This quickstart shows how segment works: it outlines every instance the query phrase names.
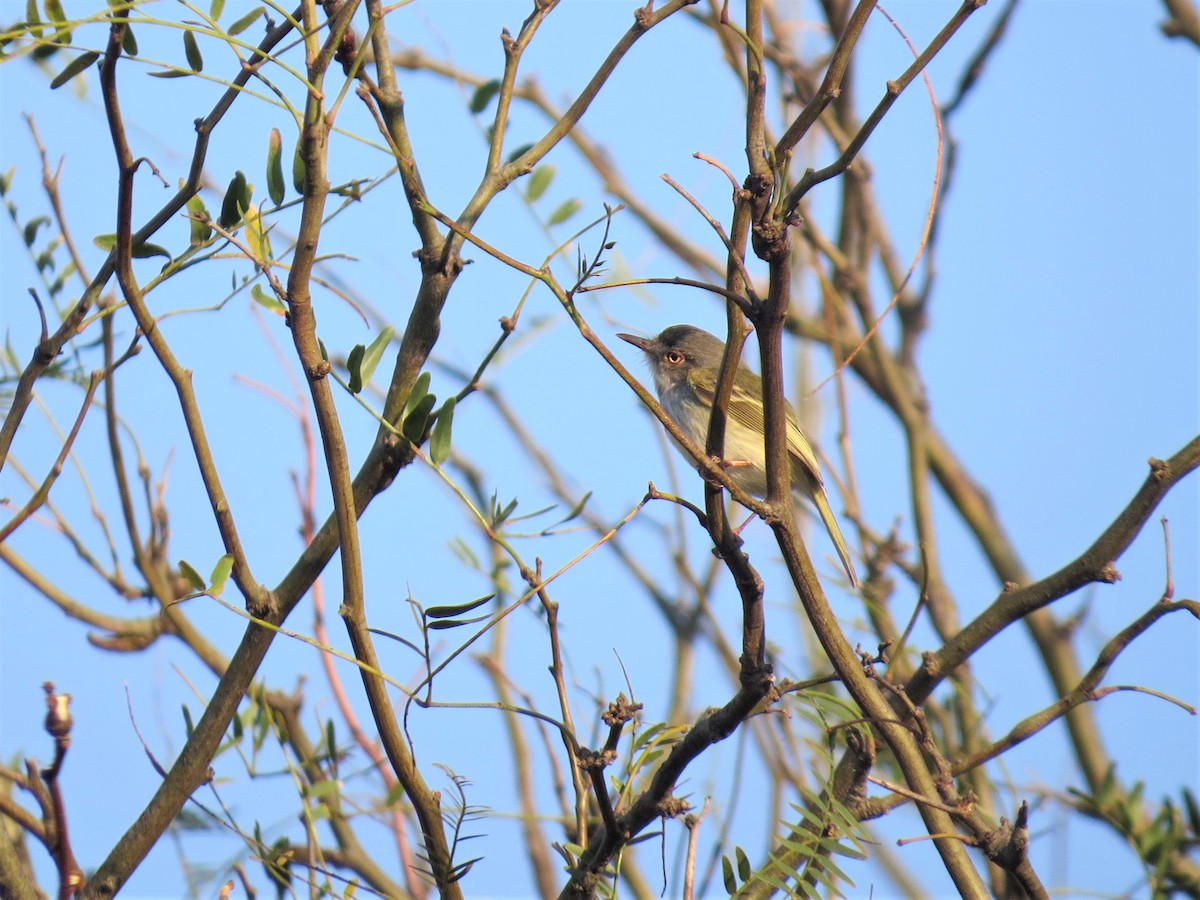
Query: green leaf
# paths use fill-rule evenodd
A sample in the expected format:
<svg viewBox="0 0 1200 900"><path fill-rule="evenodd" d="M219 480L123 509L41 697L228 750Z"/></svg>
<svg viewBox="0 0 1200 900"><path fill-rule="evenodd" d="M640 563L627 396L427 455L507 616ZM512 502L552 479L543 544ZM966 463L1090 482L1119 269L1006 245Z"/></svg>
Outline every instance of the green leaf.
<svg viewBox="0 0 1200 900"><path fill-rule="evenodd" d="M50 225L51 221L48 216L37 216L26 223L22 231L23 239L26 247L31 247L35 243L38 230L43 225Z"/></svg>
<svg viewBox="0 0 1200 900"><path fill-rule="evenodd" d="M722 876L725 889L728 894L732 896L737 889L737 882L732 865L727 857L722 855Z"/></svg>
<svg viewBox="0 0 1200 900"><path fill-rule="evenodd" d="M182 710L185 726L185 732L188 739L190 739L194 731L194 724L189 710L186 704L182 704Z"/></svg>
<svg viewBox="0 0 1200 900"><path fill-rule="evenodd" d="M220 595L223 590L231 572L234 560L232 554L226 553L219 558L212 570L210 577L210 582L209 593L216 595Z"/></svg>
<svg viewBox="0 0 1200 900"><path fill-rule="evenodd" d="M433 630L445 630L453 628L476 623L488 619L490 615L483 615L475 618L465 620L453 619L444 619L432 621L427 623L427 628Z"/></svg>
<svg viewBox="0 0 1200 900"><path fill-rule="evenodd" d="M556 167L550 164L544 164L535 169L529 181L527 188L527 199L531 202L535 202L546 192L556 173Z"/></svg>
<svg viewBox="0 0 1200 900"><path fill-rule="evenodd" d="M194 33L190 30L184 30L183 35L183 39L185 54L188 64L194 73L203 71L203 59L196 41Z"/></svg>
<svg viewBox="0 0 1200 900"><path fill-rule="evenodd" d="M240 33L250 26L264 11L264 7L260 6L235 21L228 29L228 34L232 36Z"/></svg>
<svg viewBox="0 0 1200 900"><path fill-rule="evenodd" d="M426 423L436 401L435 394L425 394L415 405L410 413L404 419L401 430L404 437L414 444L419 442L423 436Z"/></svg>
<svg viewBox="0 0 1200 900"><path fill-rule="evenodd" d="M389 790L385 798L384 805L386 807L392 806L404 799L406 795L405 789L402 782L397 781Z"/></svg>
<svg viewBox="0 0 1200 900"><path fill-rule="evenodd" d="M431 381L431 377L429 371L420 373L413 386L405 406L405 417L410 413L427 393Z"/></svg>
<svg viewBox="0 0 1200 900"><path fill-rule="evenodd" d="M57 28L56 32L52 39L58 43L69 44L72 40L72 33L67 27L68 19L59 0L45 0L44 6L49 19Z"/></svg>
<svg viewBox="0 0 1200 900"><path fill-rule="evenodd" d="M221 212L218 221L220 227L227 230L237 225L241 221L246 205L245 201L246 181L244 173L238 170L232 179L222 200Z"/></svg>
<svg viewBox="0 0 1200 900"><path fill-rule="evenodd" d="M543 529L542 535L549 534L552 530L569 522L580 515L592 494L590 489L566 516Z"/></svg>
<svg viewBox="0 0 1200 900"><path fill-rule="evenodd" d="M743 882L748 881L751 876L753 869L745 853L741 847L735 847L735 852L737 860L737 867L739 876Z"/></svg>
<svg viewBox="0 0 1200 900"><path fill-rule="evenodd" d="M153 71L148 73L149 77L164 78L162 79L188 77L194 73L180 69L170 69L162 71Z"/></svg>
<svg viewBox="0 0 1200 900"><path fill-rule="evenodd" d="M498 525L507 520L518 505L518 499L514 497L505 507L500 508L497 503L494 507L493 526Z"/></svg>
<svg viewBox="0 0 1200 900"><path fill-rule="evenodd" d="M424 617L435 619L448 618L467 614L493 599L496 595L494 593L462 604L443 606L435 606L424 610Z"/></svg>
<svg viewBox="0 0 1200 900"><path fill-rule="evenodd" d="M339 790L339 786L337 780L325 780L314 783L308 787L306 792L309 797L316 799L320 799L337 796Z"/></svg>
<svg viewBox="0 0 1200 900"><path fill-rule="evenodd" d="M156 256L161 256L171 259L171 254L164 247L146 242L135 246L130 253L133 258L148 258ZM103 251L110 252L116 247L117 241L116 234L101 234L93 238L93 244Z"/></svg>
<svg viewBox="0 0 1200 900"><path fill-rule="evenodd" d="M45 0L44 5L47 16L51 22L58 26L66 24L67 18L59 0Z"/></svg>
<svg viewBox="0 0 1200 900"><path fill-rule="evenodd" d="M180 560L178 564L178 568L180 573L197 592L202 592L206 589L206 584L203 579L195 569L186 561Z"/></svg>
<svg viewBox="0 0 1200 900"><path fill-rule="evenodd" d="M225 0L212 0L209 16L214 21L219 20L223 12L225 4Z"/></svg>
<svg viewBox="0 0 1200 900"><path fill-rule="evenodd" d="M282 169L281 152L282 144L280 132L276 127L270 132L267 162L267 182L268 194L274 204L278 206L283 202L285 195L285 188Z"/></svg>
<svg viewBox="0 0 1200 900"><path fill-rule="evenodd" d="M122 34L122 49L127 56L137 56L138 52L138 44L132 26L127 23Z"/></svg>
<svg viewBox="0 0 1200 900"><path fill-rule="evenodd" d="M431 434L429 451L431 460L435 466L439 466L449 457L451 446L451 433L454 410L456 402L454 396L447 398L439 412Z"/></svg>
<svg viewBox="0 0 1200 900"><path fill-rule="evenodd" d="M1189 826L1193 834L1200 836L1200 806L1194 793L1189 788L1185 787L1182 790L1182 796L1187 815Z"/></svg>
<svg viewBox="0 0 1200 900"><path fill-rule="evenodd" d="M25 26L29 34L36 39L41 39L44 34L44 30L41 26L40 12L38 7L37 0L26 0Z"/></svg>
<svg viewBox="0 0 1200 900"><path fill-rule="evenodd" d="M490 101L498 92L500 88L500 80L493 79L479 86L473 94L469 104L470 111L474 114L479 114L487 107Z"/></svg>
<svg viewBox="0 0 1200 900"><path fill-rule="evenodd" d="M213 232L209 221L209 214L203 201L199 195L194 195L187 203L186 207L190 217L190 242L192 246L201 246L210 239Z"/></svg>
<svg viewBox="0 0 1200 900"><path fill-rule="evenodd" d="M82 53L67 64L64 68L50 83L50 89L57 89L71 80L92 65L100 56L99 52L89 50Z"/></svg>
<svg viewBox="0 0 1200 900"><path fill-rule="evenodd" d="M548 220L548 225L553 226L564 222L575 214L583 205L581 201L575 198L571 198L560 205L551 215Z"/></svg>
<svg viewBox="0 0 1200 900"><path fill-rule="evenodd" d="M260 285L256 283L251 288L251 295L253 299L266 309L274 313L281 315L286 314L286 307L273 292L269 292Z"/></svg>
<svg viewBox="0 0 1200 900"><path fill-rule="evenodd" d="M632 745L632 749L636 750L643 746L653 738L666 729L666 724L660 722L652 725L645 729L639 734L635 738Z"/></svg>
<svg viewBox="0 0 1200 900"><path fill-rule="evenodd" d="M361 372L361 368L365 347L358 343L349 353L347 361L347 367L349 374L349 389L352 393L357 394L361 392L363 385L363 380Z"/></svg>
<svg viewBox="0 0 1200 900"><path fill-rule="evenodd" d="M293 186L298 194L304 195L306 186L306 166L301 151L299 139L298 139L293 159L292 174L293 182Z"/></svg>
<svg viewBox="0 0 1200 900"><path fill-rule="evenodd" d="M522 156L532 148L534 144L528 144L528 143L519 146L508 155L507 162L511 163Z"/></svg>
<svg viewBox="0 0 1200 900"><path fill-rule="evenodd" d="M134 258L149 258L157 256L166 257L169 261L172 257L170 252L161 246L147 242L134 246L130 255Z"/></svg>
<svg viewBox="0 0 1200 900"><path fill-rule="evenodd" d="M392 325L387 325L366 348L362 359L361 372L363 386L369 384L386 348L394 337L395 329Z"/></svg>
<svg viewBox="0 0 1200 900"><path fill-rule="evenodd" d="M257 205L251 204L245 208L245 238L253 259L264 266L273 258L272 250L267 229Z"/></svg>

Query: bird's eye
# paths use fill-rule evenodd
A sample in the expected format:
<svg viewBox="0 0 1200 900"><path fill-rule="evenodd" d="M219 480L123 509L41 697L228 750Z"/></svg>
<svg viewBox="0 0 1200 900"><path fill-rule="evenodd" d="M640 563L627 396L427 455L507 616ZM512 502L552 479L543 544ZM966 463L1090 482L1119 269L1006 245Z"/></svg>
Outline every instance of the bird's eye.
<svg viewBox="0 0 1200 900"><path fill-rule="evenodd" d="M684 361L684 356L679 350L670 350L666 352L664 359L669 363L677 365Z"/></svg>

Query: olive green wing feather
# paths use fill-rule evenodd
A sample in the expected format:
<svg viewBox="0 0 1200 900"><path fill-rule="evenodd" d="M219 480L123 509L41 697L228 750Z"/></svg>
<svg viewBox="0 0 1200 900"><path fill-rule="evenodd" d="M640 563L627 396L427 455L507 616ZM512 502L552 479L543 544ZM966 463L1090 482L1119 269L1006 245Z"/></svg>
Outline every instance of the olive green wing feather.
<svg viewBox="0 0 1200 900"><path fill-rule="evenodd" d="M751 385L758 394L752 394L741 386L735 384L728 408L729 417L743 426L757 433L765 432L761 391L761 379L749 373L753 381ZM807 475L819 486L823 484L814 451L798 426L794 411L785 401L787 420L787 440L789 455L802 467L800 472L792 471L797 475ZM701 399L711 407L715 397L718 370L709 368L695 368L688 373L689 384ZM803 490L807 489L807 485L796 483L792 487Z"/></svg>

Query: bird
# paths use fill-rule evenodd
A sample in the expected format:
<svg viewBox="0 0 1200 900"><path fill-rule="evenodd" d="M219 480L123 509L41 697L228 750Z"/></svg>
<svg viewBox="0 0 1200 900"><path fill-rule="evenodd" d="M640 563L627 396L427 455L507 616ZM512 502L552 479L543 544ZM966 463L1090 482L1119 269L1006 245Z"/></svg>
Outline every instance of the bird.
<svg viewBox="0 0 1200 900"><path fill-rule="evenodd" d="M619 332L616 336L642 350L650 364L657 396L665 413L691 441L701 447L705 445L725 343L714 335L692 325L681 324L668 327L652 339ZM724 453L731 481L748 494L761 498L767 495L764 404L761 378L739 361L728 409ZM799 426L793 408L788 403L786 439L792 490L810 499L829 534L852 587L857 590L859 583L851 556L829 502L814 451ZM680 445L676 446L689 460L692 456Z"/></svg>

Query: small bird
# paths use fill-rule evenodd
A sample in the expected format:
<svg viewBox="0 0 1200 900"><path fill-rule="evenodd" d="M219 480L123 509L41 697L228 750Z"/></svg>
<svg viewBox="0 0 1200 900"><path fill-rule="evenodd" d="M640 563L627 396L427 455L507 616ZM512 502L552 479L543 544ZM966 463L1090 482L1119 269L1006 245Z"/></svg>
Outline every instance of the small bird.
<svg viewBox="0 0 1200 900"><path fill-rule="evenodd" d="M725 344L721 339L692 325L671 325L654 338L644 338L622 333L617 336L643 351L651 364L656 392L664 411L695 444L704 448ZM736 485L755 497L767 496L764 405L761 378L739 362L728 408L724 451L730 477ZM791 466L791 488L811 500L828 531L853 588L860 586L847 546L830 507L814 451L798 425L793 409L787 406L787 448Z"/></svg>

